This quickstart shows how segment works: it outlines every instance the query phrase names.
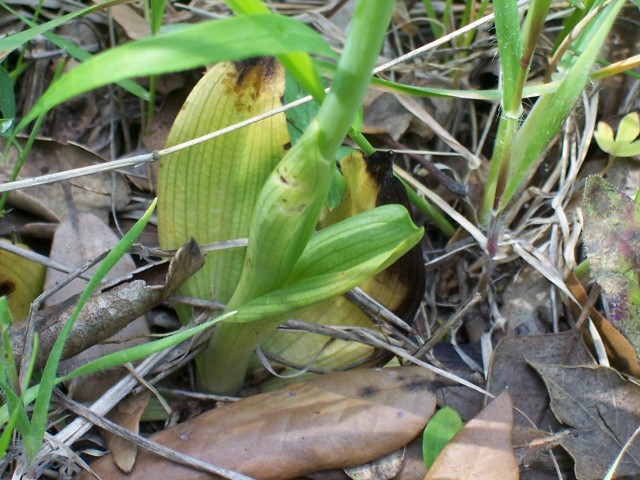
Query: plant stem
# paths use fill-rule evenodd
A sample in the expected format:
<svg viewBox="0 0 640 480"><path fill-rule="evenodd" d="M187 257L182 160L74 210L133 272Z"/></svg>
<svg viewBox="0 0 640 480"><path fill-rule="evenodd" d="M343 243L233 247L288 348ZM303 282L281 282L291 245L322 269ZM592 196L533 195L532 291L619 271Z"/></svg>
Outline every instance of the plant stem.
<svg viewBox="0 0 640 480"><path fill-rule="evenodd" d="M282 286L314 230L330 186L332 162L347 133L364 98L372 71L383 42L395 2L387 0L359 0L333 85L323 102L318 113L297 143L285 156L267 182L256 205L253 217L245 266L238 288L229 302L227 311ZM200 380L203 388L216 393L234 393L242 385L253 350L264 334L276 327L282 319L265 318L251 324L222 323L213 337L209 349L199 362ZM307 188L307 192L298 192L290 198L299 204L282 206L283 197L279 197L284 182L290 188ZM277 235L282 244L274 244L271 239Z"/></svg>

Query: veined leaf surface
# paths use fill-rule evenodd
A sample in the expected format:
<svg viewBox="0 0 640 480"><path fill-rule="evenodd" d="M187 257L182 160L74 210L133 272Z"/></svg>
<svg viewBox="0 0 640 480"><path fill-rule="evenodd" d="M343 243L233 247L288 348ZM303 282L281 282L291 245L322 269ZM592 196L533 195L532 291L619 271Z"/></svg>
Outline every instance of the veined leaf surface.
<svg viewBox="0 0 640 480"><path fill-rule="evenodd" d="M161 159L158 183L159 205L158 209L160 245L164 248L176 248L193 237L202 245L214 242L249 236L249 225L257 197L266 179L284 154L289 139L284 115L280 114L228 134L175 153ZM186 101L172 128L166 145L171 146L246 119L279 106L284 87L284 73L282 68L272 57L256 60L219 64L213 67L196 86ZM210 253L207 257L205 267L187 282L184 293L199 298L213 298L217 301L226 303L235 289L243 266L244 250L236 249Z"/></svg>

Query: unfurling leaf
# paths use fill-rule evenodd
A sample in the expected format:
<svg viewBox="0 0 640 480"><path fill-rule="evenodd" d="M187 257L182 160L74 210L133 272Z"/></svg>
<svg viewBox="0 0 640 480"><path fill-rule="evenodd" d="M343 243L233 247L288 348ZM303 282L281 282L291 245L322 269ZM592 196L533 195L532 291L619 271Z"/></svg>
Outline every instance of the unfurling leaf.
<svg viewBox="0 0 640 480"><path fill-rule="evenodd" d="M385 204L399 204L410 210L409 202L403 186L393 175L393 156L385 153L378 153L366 158L361 152L355 151L344 157L340 165L346 185L343 201L335 208L325 213L320 224L324 228ZM365 363L370 364L380 363L382 357L371 347L353 342L327 338L316 334L274 331L261 344L261 348L266 355L280 359L282 363L329 370ZM424 294L425 282L421 245L417 244L386 269L374 277L365 280L359 287L384 306L406 321L411 323ZM370 317L343 296L337 296L295 314L296 319L324 325L372 328L374 324ZM362 236L362 248L387 236L392 228L390 224ZM341 248L337 242L335 248Z"/></svg>
<svg viewBox="0 0 640 480"><path fill-rule="evenodd" d="M640 207L629 197L615 188L599 176L592 176L587 181L585 189L584 212L585 219L584 238L591 272L595 281L603 288L608 304L610 321L630 342L638 352L640 348L640 286L639 282L640 264Z"/></svg>

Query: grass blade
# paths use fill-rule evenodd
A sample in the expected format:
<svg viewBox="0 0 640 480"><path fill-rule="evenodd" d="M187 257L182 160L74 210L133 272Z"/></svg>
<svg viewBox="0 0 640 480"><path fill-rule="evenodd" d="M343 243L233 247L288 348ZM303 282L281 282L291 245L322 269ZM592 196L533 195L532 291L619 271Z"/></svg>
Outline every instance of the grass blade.
<svg viewBox="0 0 640 480"><path fill-rule="evenodd" d="M48 411L53 389L56 383L56 373L66 340L70 333L75 320L89 298L99 285L102 280L116 263L128 250L144 229L155 208L157 200L154 201L145 213L110 252L92 276L74 309L55 343L43 372L38 396L35 402L32 416L31 431L30 437L25 438L25 450L33 452L38 452L46 429L48 417ZM31 455L30 460L35 459Z"/></svg>
<svg viewBox="0 0 640 480"><path fill-rule="evenodd" d="M94 56L72 42L62 38L52 32L43 32L44 37L58 47L66 52L73 57L83 62ZM126 90L144 100L149 99L149 94L143 87L131 80L123 80L116 83ZM33 29L39 27L36 23L7 6L4 7L17 18Z"/></svg>
<svg viewBox="0 0 640 480"><path fill-rule="evenodd" d="M519 160L511 165L507 183L500 203L499 210L503 210L524 182L528 175L532 174L534 166L551 140L561 128L586 84L601 47L604 43L611 27L620 9L625 2L621 0L617 0L605 8L595 20L599 22L598 28L591 31L583 51L566 75L556 93L542 97L537 102L517 134L513 143L512 157Z"/></svg>
<svg viewBox="0 0 640 480"><path fill-rule="evenodd" d="M518 78L523 50L520 28L520 19L516 0L494 0L495 24L502 77L503 99L503 109L510 113L518 113L521 108L519 100L521 95L517 90Z"/></svg>
<svg viewBox="0 0 640 480"><path fill-rule="evenodd" d="M126 2L128 0L109 0L65 15L38 26L25 31L14 34L0 40L0 52L7 53L19 47L29 41L44 33L56 28L78 17L103 9ZM10 12L14 11L5 3L0 1L0 7L4 8Z"/></svg>
<svg viewBox="0 0 640 480"><path fill-rule="evenodd" d="M234 60L271 55L276 55L303 50L331 57L335 55L323 38L308 27L292 19L277 15L261 15L237 17L200 23L175 31L116 47L94 57L76 68L51 85L20 124L18 129L22 129L28 123L51 108L77 95L108 84L130 78L180 71L226 60Z"/></svg>

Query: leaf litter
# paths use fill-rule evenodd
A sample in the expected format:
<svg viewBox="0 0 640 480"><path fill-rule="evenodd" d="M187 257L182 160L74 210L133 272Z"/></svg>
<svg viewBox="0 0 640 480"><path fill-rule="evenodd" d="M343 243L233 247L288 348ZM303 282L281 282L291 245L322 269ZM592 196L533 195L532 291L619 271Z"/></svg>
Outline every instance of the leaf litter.
<svg viewBox="0 0 640 480"><path fill-rule="evenodd" d="M496 395L506 389L513 400L513 412L503 394L474 420L470 419L482 408L481 399L465 393L467 402L474 407L464 415L468 432L481 422L481 429L451 442L440 462L452 460L454 467L433 468L428 479L457 472L455 478L516 478L515 460L524 479L533 474L556 479L556 467L570 478L573 469L578 478L601 478L638 424L637 386L609 368L595 365L591 346L602 341L614 367L623 373L638 375L637 352L624 335L633 340L637 286L637 216L634 202L595 177L587 182L584 212L584 236L593 277L603 287L604 308L598 303L589 280L572 274L582 252L578 242L581 225L579 168L597 161L585 152L590 135L569 128L562 139L563 149L553 149L547 158L562 158L562 162L546 161L510 213L491 264L483 254L486 238L473 219L486 163L470 169L476 151L491 154L482 146L493 120L489 102L432 101L388 102L388 93L364 119L382 145L387 136L414 150L434 149L423 155L470 187L469 197L458 199L435 182L425 169L405 159L400 160L412 179L428 186L434 203L443 202L454 219L464 218L481 248L458 235L448 242L433 228L425 239L429 252L427 293L417 320L422 339L408 333L386 332L389 344L400 344L410 354L479 287L490 283L489 296L453 329L454 345L442 355L429 352L427 359L478 384L485 385L481 369L490 367L485 389ZM88 94L79 102L60 109L55 116L62 132L47 124L43 133L61 140L82 139L83 147L38 138L23 172L25 177L74 168L101 160L106 145L123 156L132 153L137 140L130 133L143 126L142 113L128 115L139 106L136 98L103 108L106 96ZM376 433L377 397L362 399L348 394L314 390L306 404L283 403L310 415L328 398L345 406L342 416L354 408L366 418L353 429L341 419L332 421L329 438L337 442L336 450L323 450L321 461L311 462L305 472L326 468L347 468L350 478L383 478L391 474L368 463L365 473L341 458L365 464L395 449L395 456L380 459L399 478L422 478L425 470L403 477L394 458L426 422L436 392L441 407L447 404L446 387L435 382L420 395L399 387L407 398L420 398L423 415L392 445L387 444L389 432ZM68 217L69 189L75 202L79 195L93 196L86 207L106 220L111 209L122 219L140 209L139 196L152 186L146 180L135 184L133 197L123 176L101 175L100 183L70 182L48 191L40 187L13 194L10 216L28 219L23 210L31 211L39 219L57 223ZM236 457L253 442L250 452L289 445L280 438L261 446L260 441L290 430L278 429L279 421L290 427L291 409L269 416L256 395L235 404L210 410L212 416L224 419L233 447L219 463ZM98 294L94 299L114 305L117 292L141 295L139 315L165 300L180 282L169 280L160 294L156 282L141 284L135 279ZM481 43L488 39L479 34L480 43L472 48L473 56L463 61L451 57L449 66L491 82L495 54ZM424 31L404 23L394 30L383 54L397 57ZM17 107L28 108L27 90L33 101L48 71L43 60L36 60L38 67L23 90ZM190 404L181 396L172 397L173 416L182 420L212 406L209 400ZM446 87L449 80L440 74L431 76L422 65L412 65L410 76L417 76L413 84ZM115 18L126 36L137 37L142 13L129 6L124 17ZM632 443L617 470L617 478L637 476L637 448ZM581 330L569 331L587 307L602 339L592 339ZM484 359L473 348L480 334L492 332L493 357ZM546 271L540 276L518 262L518 251L511 247L522 240L533 266ZM312 14L325 16L323 21L349 22L348 7L332 13L321 8ZM580 305L566 298L546 280L557 273ZM183 279L197 269L195 256L173 265ZM268 426L243 438L242 419L249 417ZM196 19L196 12L168 10L167 21ZM293 15L313 8L298 1L279 6ZM402 8L395 21L411 22L417 15L417 7ZM50 244L27 234L26 242L49 255ZM158 135L149 145L161 145L171 120L163 118ZM63 308L41 311L42 316L59 319L66 314ZM357 448L350 448L353 431L368 439ZM599 111L608 114L621 102L602 101ZM297 459L284 461L283 469L298 475ZM349 385L367 385L362 372L349 378ZM182 424L201 435L199 424L206 416ZM467 156L450 158L445 143ZM616 159L607 178L614 179L621 162ZM170 387L190 385L184 378L170 381ZM171 432L158 423L146 425L145 435L153 428ZM223 418L229 411L240 411L235 421ZM115 111L121 124L109 133ZM199 442L204 446L218 441L210 435ZM167 268L157 267L154 274L163 279ZM326 376L327 384L344 382L338 377ZM623 173L626 189L638 190ZM169 117L177 115L176 104L166 109ZM147 462L165 465L145 452ZM41 45L32 52L41 54L51 47ZM521 271L521 284L509 283ZM257 384L265 373L259 370L253 379ZM284 395L301 386L267 395ZM495 326L505 320L507 334ZM515 334L546 331L550 333L519 336ZM568 462L558 444L572 455ZM488 451L484 459L477 459L477 453ZM207 456L206 461L217 463L216 456ZM254 393L250 383L243 395ZM585 115L590 115L589 104L584 104ZM581 125L578 115L571 120Z"/></svg>

